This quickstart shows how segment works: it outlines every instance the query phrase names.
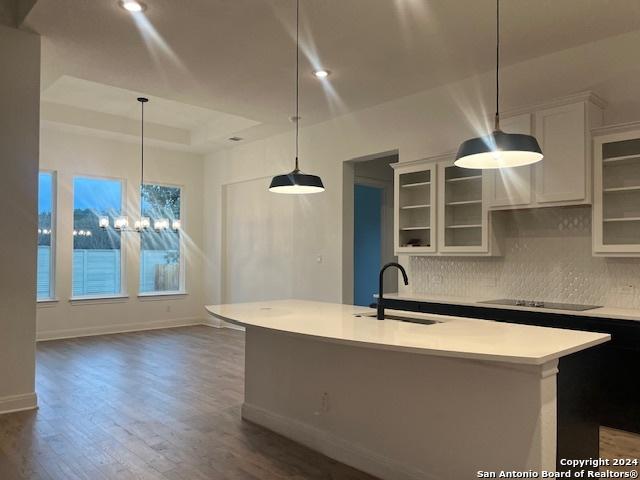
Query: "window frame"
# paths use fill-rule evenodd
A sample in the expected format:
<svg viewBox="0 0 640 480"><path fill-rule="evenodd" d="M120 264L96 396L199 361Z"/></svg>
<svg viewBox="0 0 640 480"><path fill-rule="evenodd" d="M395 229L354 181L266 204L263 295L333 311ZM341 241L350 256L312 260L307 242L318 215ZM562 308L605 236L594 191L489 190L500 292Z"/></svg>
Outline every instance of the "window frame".
<svg viewBox="0 0 640 480"><path fill-rule="evenodd" d="M46 297L39 298L37 294L37 281L36 284L36 303L44 304L58 301L56 283L57 276L56 271L57 250L56 246L57 240L57 218L58 196L58 186L57 171L50 169L39 169L38 174L38 199L40 194L39 187L39 182L40 174L44 173L51 175L51 222L49 272L49 295ZM38 208L38 220L40 214ZM36 280L37 278L37 267L36 269Z"/></svg>
<svg viewBox="0 0 640 480"><path fill-rule="evenodd" d="M127 237L126 232L120 232L120 292L113 294L100 294L74 295L73 290L73 254L75 249L73 235L71 235L71 249L70 264L71 275L70 296L69 300L73 303L79 303L106 300L119 300L128 298L127 271L126 267L127 263L129 244ZM128 187L126 178L106 175L78 173L73 173L71 180L72 191L71 212L71 230L75 229L75 201L76 195L75 180L80 178L98 180L116 181L120 183L121 188L120 209L120 216L127 216L127 189Z"/></svg>
<svg viewBox="0 0 640 480"><path fill-rule="evenodd" d="M178 296L183 296L188 295L186 283L186 267L184 242L185 226L186 224L184 216L185 208L185 186L182 184L169 183L150 180L142 182L142 186L149 185L172 188L178 188L180 192L180 204L179 217L181 226L179 236L179 267L180 271L179 278L179 290L142 292L141 289L140 275L142 258L142 238L140 237L138 249L138 285L137 289L139 298ZM138 192L139 212L141 212L142 202L142 190L140 186Z"/></svg>

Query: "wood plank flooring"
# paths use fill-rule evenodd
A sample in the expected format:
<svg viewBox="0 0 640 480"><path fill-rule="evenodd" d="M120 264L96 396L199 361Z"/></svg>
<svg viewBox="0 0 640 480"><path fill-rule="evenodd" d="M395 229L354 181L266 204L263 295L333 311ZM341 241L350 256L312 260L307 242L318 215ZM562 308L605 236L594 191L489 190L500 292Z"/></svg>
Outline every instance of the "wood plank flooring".
<svg viewBox="0 0 640 480"><path fill-rule="evenodd" d="M40 410L0 416L0 480L40 479L47 480L314 480L375 480L371 476L347 467L262 428L239 419L243 393L244 333L232 330L219 330L202 326L38 343L37 382ZM610 457L640 457L640 436L604 429L601 436L602 455Z"/></svg>
<svg viewBox="0 0 640 480"><path fill-rule="evenodd" d="M182 328L39 343L37 358L37 389L40 407L38 411L0 416L0 479L87 480L183 480L330 479L365 480L371 477L327 458L257 426L240 420L240 407L243 397L244 333L231 330L218 330L207 327Z"/></svg>

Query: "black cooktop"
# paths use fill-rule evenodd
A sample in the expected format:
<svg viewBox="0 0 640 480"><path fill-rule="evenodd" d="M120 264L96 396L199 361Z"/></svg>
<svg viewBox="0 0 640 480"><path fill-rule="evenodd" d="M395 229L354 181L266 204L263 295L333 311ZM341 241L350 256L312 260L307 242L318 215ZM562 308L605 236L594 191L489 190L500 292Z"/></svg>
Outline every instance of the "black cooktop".
<svg viewBox="0 0 640 480"><path fill-rule="evenodd" d="M571 311L585 311L600 308L600 306L590 305L585 305L565 303L558 303L526 300L508 299L500 299L496 300L482 301L477 303L496 305L515 306L562 310Z"/></svg>

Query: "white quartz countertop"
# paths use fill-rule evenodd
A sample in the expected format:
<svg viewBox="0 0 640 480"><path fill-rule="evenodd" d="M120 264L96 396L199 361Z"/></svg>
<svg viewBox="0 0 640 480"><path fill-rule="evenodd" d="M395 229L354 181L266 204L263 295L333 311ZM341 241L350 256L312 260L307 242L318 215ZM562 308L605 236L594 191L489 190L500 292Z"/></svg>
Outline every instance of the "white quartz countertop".
<svg viewBox="0 0 640 480"><path fill-rule="evenodd" d="M610 335L597 333L522 325L456 317L393 311L387 309L387 314L391 314L436 320L436 324L426 325L390 320L379 321L370 317L356 317L355 314L370 314L376 311L365 307L298 300L280 300L249 303L214 305L205 307L211 315L224 321L246 327L257 327L357 346L412 352L421 354L522 364L541 365L549 361L609 341Z"/></svg>
<svg viewBox="0 0 640 480"><path fill-rule="evenodd" d="M540 308L525 306L512 306L478 303L496 299L499 297L488 297L484 298L452 296L432 295L421 293L385 293L383 298L438 303L501 309L530 311L534 311L544 313L555 313L576 316L617 319L626 320L640 321L640 310L611 307L601 307L585 311L571 311L546 308Z"/></svg>

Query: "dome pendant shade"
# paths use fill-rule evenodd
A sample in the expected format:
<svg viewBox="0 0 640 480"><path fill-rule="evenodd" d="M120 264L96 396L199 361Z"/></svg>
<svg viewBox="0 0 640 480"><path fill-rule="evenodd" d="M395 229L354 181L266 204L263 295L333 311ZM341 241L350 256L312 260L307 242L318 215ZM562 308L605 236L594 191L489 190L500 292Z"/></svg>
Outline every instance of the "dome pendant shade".
<svg viewBox="0 0 640 480"><path fill-rule="evenodd" d="M454 164L459 167L474 169L484 169L511 168L533 164L543 159L542 151L535 137L523 134L506 133L496 129L491 135L469 139L462 143L458 151Z"/></svg>
<svg viewBox="0 0 640 480"><path fill-rule="evenodd" d="M494 169L518 167L533 164L543 159L542 151L535 137L525 134L503 132L500 128L500 111L499 107L500 93L500 0L496 0L496 70L495 121L494 130L489 136L473 138L465 141L460 145L454 164L459 167L473 169Z"/></svg>
<svg viewBox="0 0 640 480"><path fill-rule="evenodd" d="M269 192L284 194L307 194L324 192L325 188L321 179L319 176L302 173L299 169L299 125L300 121L299 110L299 70L300 44L299 40L300 20L300 0L296 0L296 39L295 100L295 116L291 119L295 121L295 168L291 173L274 176L269 187Z"/></svg>
<svg viewBox="0 0 640 480"><path fill-rule="evenodd" d="M278 175L273 178L269 187L269 191L276 193L289 194L302 194L319 193L325 190L324 186L320 177L315 175L305 174L296 169L287 174Z"/></svg>

